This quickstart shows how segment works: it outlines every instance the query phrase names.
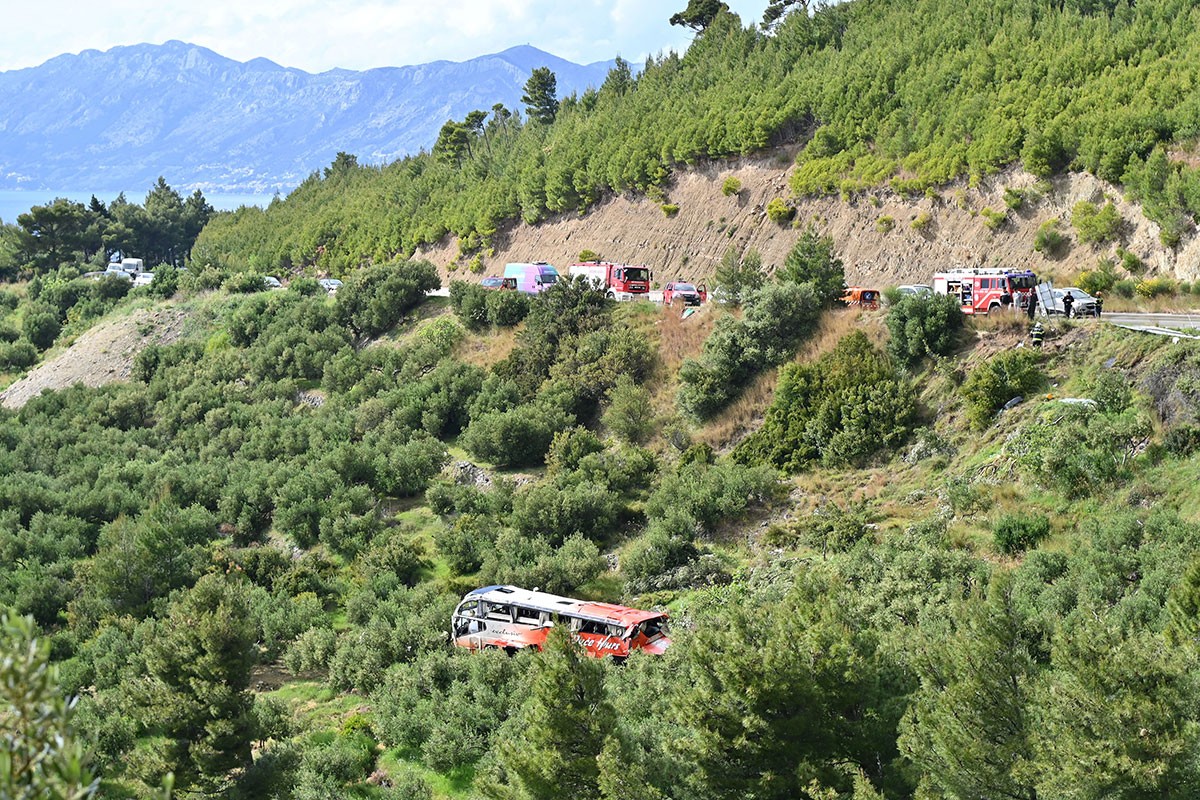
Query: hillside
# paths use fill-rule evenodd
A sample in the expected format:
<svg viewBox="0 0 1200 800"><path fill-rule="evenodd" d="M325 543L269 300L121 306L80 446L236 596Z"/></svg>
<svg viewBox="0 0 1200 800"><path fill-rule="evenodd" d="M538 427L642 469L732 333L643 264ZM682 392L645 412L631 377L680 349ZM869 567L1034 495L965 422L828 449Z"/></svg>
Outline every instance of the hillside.
<svg viewBox="0 0 1200 800"><path fill-rule="evenodd" d="M363 164L383 164L432 146L444 121L499 104L519 109L522 89L534 67L549 66L557 75L558 89L564 96L601 83L612 62L580 66L525 45L460 63L442 62L362 71L334 70L316 75L261 59L241 63L199 46L175 41L61 55L37 67L0 72L0 188L133 192L165 175L173 185L210 192L286 192L342 152L355 153Z"/></svg>
<svg viewBox="0 0 1200 800"><path fill-rule="evenodd" d="M836 197L796 199L794 221L779 223L767 218L766 204L784 195L794 170L788 148L757 156L678 170L666 188L667 199L680 207L676 216L665 217L658 202L626 194L603 201L584 215L563 215L532 225L516 224L502 230L475 270L481 274L501 273L506 262L544 260L562 267L577 260L581 251L590 250L611 261L651 265L661 283L676 278L712 283L715 269L729 247L741 254L756 248L767 265L780 266L802 232L810 226L832 237L850 282L885 287L902 283L929 283L933 271L958 267L997 266L1031 270L1048 278L1068 279L1083 271L1096 269L1102 259L1120 262L1120 248L1138 255L1148 272L1193 282L1200 274L1200 238L1174 248L1162 245L1159 225L1146 218L1139 204L1123 197L1119 188L1084 173L1063 174L1009 215L1000 229L991 230L981 209L1005 209L1004 189L1031 189L1040 179L1014 168L971 187L964 180L942 186L937 196L912 200L885 188L848 201ZM1100 244L1079 242L1069 223L1072 208L1081 201L1103 204L1113 200L1124 222L1118 239ZM460 241L451 236L438 247L419 248L414 255L436 263L450 279L468 275ZM1062 221L1061 231L1071 242L1050 257L1033 249L1039 228L1053 218ZM721 187L731 176L742 184L739 193L725 196ZM912 225L922 215L929 215L930 224L918 232ZM880 220L892 219L891 229L881 231Z"/></svg>

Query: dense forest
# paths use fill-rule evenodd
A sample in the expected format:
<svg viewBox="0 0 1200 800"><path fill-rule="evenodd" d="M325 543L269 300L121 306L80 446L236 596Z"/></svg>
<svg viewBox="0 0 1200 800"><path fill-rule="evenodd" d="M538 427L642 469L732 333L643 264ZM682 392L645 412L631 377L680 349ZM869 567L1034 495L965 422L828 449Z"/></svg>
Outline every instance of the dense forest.
<svg viewBox="0 0 1200 800"><path fill-rule="evenodd" d="M215 215L201 231L182 224L207 205L155 186L141 230L199 236L189 258L164 248L151 286L78 277L119 241L90 233L49 254L23 221L3 231L9 270L0 303L0 382L14 381L42 351L61 355L99 319L118 324L138 310L172 308L188 320L176 342L141 347L128 380L45 393L0 417L0 798L569 798L887 800L1192 798L1200 782L1200 344L1082 321L1048 320L1045 349L1031 347L1024 317L965 318L951 299L892 295L879 311L839 307L845 272L834 241L809 228L779 265L731 251L714 279L730 301L686 315L645 302L615 303L582 281L563 281L535 297L455 281L441 298L438 270L407 252L453 231L471 254L508 219L584 209L606 191L669 192L672 166L803 138L793 191L855 192L887 182L906 192L1022 159L1034 171L1079 167L1124 180L1151 212L1191 220L1188 118L1193 10L1181 3L847 3L804 12L774 1L764 27L745 29L717 3L693 0L679 18L700 31L688 53L657 58L637 77L618 67L597 92L549 104L550 75L531 81L529 118L499 109L446 125L435 151L377 170L347 154L270 208ZM468 590L504 583L670 613L672 644L663 655L589 659L560 626L542 651L468 653L449 644L450 613ZM130 210L58 208L95 224ZM332 296L315 279L332 270L346 279ZM264 272L288 276L286 289L266 290Z"/></svg>

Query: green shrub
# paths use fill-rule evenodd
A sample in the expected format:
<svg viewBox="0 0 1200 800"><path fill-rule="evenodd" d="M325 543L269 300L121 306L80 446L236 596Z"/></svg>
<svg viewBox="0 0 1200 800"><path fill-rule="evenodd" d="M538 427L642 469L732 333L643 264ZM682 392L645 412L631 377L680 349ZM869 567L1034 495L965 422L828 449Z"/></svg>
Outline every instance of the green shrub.
<svg viewBox="0 0 1200 800"><path fill-rule="evenodd" d="M984 218L984 223L987 228L992 231L997 231L1008 221L1008 215L1007 211L1000 211L994 210L989 207L984 207L980 213Z"/></svg>
<svg viewBox="0 0 1200 800"><path fill-rule="evenodd" d="M460 439L463 446L474 455L502 467L531 466L542 463L555 433L568 427L574 420L560 409L541 404L524 404L511 409L486 413L471 422Z"/></svg>
<svg viewBox="0 0 1200 800"><path fill-rule="evenodd" d="M734 453L738 461L770 464L793 473L818 459L827 465L861 464L877 452L896 446L908 435L916 410L915 394L909 382L899 374L891 358L873 346L860 330L841 339L834 350L812 363L790 364L781 369L775 396L761 428L738 445Z"/></svg>
<svg viewBox="0 0 1200 800"><path fill-rule="evenodd" d="M733 176L729 176L724 181L722 185L722 194L725 196L729 196L739 194L742 188L742 184L740 180Z"/></svg>
<svg viewBox="0 0 1200 800"><path fill-rule="evenodd" d="M49 307L40 304L32 307L27 311L22 324L23 333L26 339L39 350L46 350L53 344L61 330L61 325L55 312Z"/></svg>
<svg viewBox="0 0 1200 800"><path fill-rule="evenodd" d="M491 292L478 284L466 281L454 281L450 282L449 291L450 305L464 325L473 330L477 330L484 327L489 323L488 296ZM515 292L502 292L498 291L494 294L519 294Z"/></svg>
<svg viewBox="0 0 1200 800"><path fill-rule="evenodd" d="M247 294L266 290L264 279L261 274L252 272L237 272L230 276L224 283L225 290L232 293Z"/></svg>
<svg viewBox="0 0 1200 800"><path fill-rule="evenodd" d="M1009 210L1016 210L1022 207L1026 198L1025 192L1020 190L1009 187L1004 188L1003 196L1005 205Z"/></svg>
<svg viewBox="0 0 1200 800"><path fill-rule="evenodd" d="M920 212L910 225L911 229L919 233L924 233L930 228L933 218L931 212Z"/></svg>
<svg viewBox="0 0 1200 800"><path fill-rule="evenodd" d="M895 221L893 217L885 215L878 218L875 227L877 232L885 234L891 232L895 226Z"/></svg>
<svg viewBox="0 0 1200 800"><path fill-rule="evenodd" d="M1013 397L1029 395L1043 383L1044 378L1038 366L1038 354L1025 350L1011 350L999 354L976 367L968 376L962 387L962 392L968 404L968 417L976 428L986 427L995 413Z"/></svg>
<svg viewBox="0 0 1200 800"><path fill-rule="evenodd" d="M774 198L767 203L766 212L769 219L774 222L781 224L790 221L795 217L796 209L788 205L785 201L780 198Z"/></svg>
<svg viewBox="0 0 1200 800"><path fill-rule="evenodd" d="M1100 267L1096 270L1082 272L1076 277L1074 285L1094 296L1102 292L1110 291L1118 279L1111 269L1111 265L1103 262Z"/></svg>
<svg viewBox="0 0 1200 800"><path fill-rule="evenodd" d="M529 313L532 300L530 296L520 292L506 290L489 292L486 303L488 320L494 325L500 327L512 327L524 320Z"/></svg>
<svg viewBox="0 0 1200 800"><path fill-rule="evenodd" d="M956 336L963 324L963 316L956 298L948 295L936 295L929 297L909 296L903 297L888 308L887 323L890 334L888 352L902 364L913 364L927 355L948 355L953 348Z"/></svg>
<svg viewBox="0 0 1200 800"><path fill-rule="evenodd" d="M680 207L678 204L670 203L663 203L660 207L665 217L673 217L678 214Z"/></svg>
<svg viewBox="0 0 1200 800"><path fill-rule="evenodd" d="M1080 241L1086 243L1102 243L1117 239L1123 220L1112 202L1107 203L1101 208L1088 201L1082 201L1073 205L1071 221Z"/></svg>
<svg viewBox="0 0 1200 800"><path fill-rule="evenodd" d="M1117 253L1121 261L1121 267L1131 274L1138 275L1144 272L1146 266L1144 261L1134 253L1124 248L1118 248Z"/></svg>
<svg viewBox="0 0 1200 800"><path fill-rule="evenodd" d="M1049 518L1044 515L1004 514L996 523L993 529L993 540L997 549L1001 552L1010 555L1015 555L1035 546L1049 536L1051 527Z"/></svg>
<svg viewBox="0 0 1200 800"><path fill-rule="evenodd" d="M1115 282L1112 288L1115 293L1119 296L1127 299L1133 297L1138 284L1136 281L1129 279L1123 279Z"/></svg>
<svg viewBox="0 0 1200 800"><path fill-rule="evenodd" d="M26 340L19 340L11 343L0 343L0 370L21 370L32 366L37 360L37 348L30 342Z"/></svg>
<svg viewBox="0 0 1200 800"><path fill-rule="evenodd" d="M1059 231L1060 221L1057 217L1045 221L1039 226L1034 241L1034 250L1048 257L1057 257L1064 252L1068 244L1068 239Z"/></svg>
<svg viewBox="0 0 1200 800"><path fill-rule="evenodd" d="M578 257L579 262L596 262L601 261L602 258L600 254L595 251L588 249L580 250Z"/></svg>

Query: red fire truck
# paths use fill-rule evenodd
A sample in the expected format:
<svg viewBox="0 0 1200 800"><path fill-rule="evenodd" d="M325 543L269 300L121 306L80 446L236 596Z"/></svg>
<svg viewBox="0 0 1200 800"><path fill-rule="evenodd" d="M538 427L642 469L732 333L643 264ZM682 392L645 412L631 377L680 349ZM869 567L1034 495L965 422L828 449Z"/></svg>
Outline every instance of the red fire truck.
<svg viewBox="0 0 1200 800"><path fill-rule="evenodd" d="M1015 306L1020 309L1026 309L1033 300L1033 291L1038 282L1034 272L1027 270L1008 270L997 268L983 269L959 269L935 273L933 280L933 290L935 294L945 294L957 297L962 311L967 314L988 314Z"/></svg>
<svg viewBox="0 0 1200 800"><path fill-rule="evenodd" d="M499 649L512 653L525 648L541 649L552 626L567 625L573 638L592 656L624 659L634 650L655 654L662 654L671 644L666 631L667 615L662 612L645 611L607 603L583 601L516 587L499 585L480 588L468 593L458 605L452 616L451 637L456 646L472 650Z"/></svg>
<svg viewBox="0 0 1200 800"><path fill-rule="evenodd" d="M568 268L568 274L573 277L578 276L586 276L597 288L606 292L607 296L620 301L645 298L649 290L651 278L650 269L643 265L629 265L595 261L571 264Z"/></svg>

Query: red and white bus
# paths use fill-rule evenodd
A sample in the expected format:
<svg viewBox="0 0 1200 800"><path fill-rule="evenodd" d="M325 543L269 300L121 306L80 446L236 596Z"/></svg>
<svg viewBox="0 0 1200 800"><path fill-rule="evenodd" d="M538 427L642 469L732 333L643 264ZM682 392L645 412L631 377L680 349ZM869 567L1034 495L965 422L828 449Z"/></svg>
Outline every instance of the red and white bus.
<svg viewBox="0 0 1200 800"><path fill-rule="evenodd" d="M1034 297L1033 291L1038 282L1034 272L1027 270L989 269L959 269L935 273L933 280L933 290L935 294L947 294L957 297L962 311L967 314L988 314L1015 306L1020 309L1026 309Z"/></svg>
<svg viewBox="0 0 1200 800"><path fill-rule="evenodd" d="M622 660L635 650L655 654L662 654L672 643L667 636L668 615L662 612L645 611L608 603L585 601L509 586L496 585L477 589L467 594L457 606L452 616L451 639L456 646L474 650L496 648L512 653L525 648L541 649L552 627L567 624L574 639L593 657L611 657Z"/></svg>

